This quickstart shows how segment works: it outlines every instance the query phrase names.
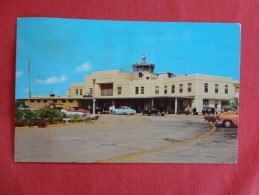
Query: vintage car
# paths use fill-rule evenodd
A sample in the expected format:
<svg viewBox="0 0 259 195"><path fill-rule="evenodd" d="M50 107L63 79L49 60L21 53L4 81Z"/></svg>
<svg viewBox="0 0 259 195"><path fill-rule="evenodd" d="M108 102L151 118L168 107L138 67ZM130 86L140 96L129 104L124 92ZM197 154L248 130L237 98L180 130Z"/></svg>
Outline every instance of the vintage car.
<svg viewBox="0 0 259 195"><path fill-rule="evenodd" d="M60 110L62 114L70 115L83 116L87 115L91 112L89 110L79 109L81 108L77 109L73 108L68 108L70 109L62 109Z"/></svg>
<svg viewBox="0 0 259 195"><path fill-rule="evenodd" d="M110 113L109 108L102 106L103 107L97 106L95 108L95 113L100 114L105 114ZM93 106L88 106L86 108L91 112L89 113L93 113Z"/></svg>
<svg viewBox="0 0 259 195"><path fill-rule="evenodd" d="M115 108L112 112L113 114L118 115L132 115L136 113L136 110L129 108L131 107L126 106L122 106L118 108Z"/></svg>
<svg viewBox="0 0 259 195"><path fill-rule="evenodd" d="M218 127L222 126L228 128L234 126L238 126L238 110L237 112L229 111L230 112L225 112L218 115L215 123Z"/></svg>
<svg viewBox="0 0 259 195"><path fill-rule="evenodd" d="M203 115L208 114L215 114L216 113L216 109L211 107L207 107L203 109L202 112Z"/></svg>
<svg viewBox="0 0 259 195"><path fill-rule="evenodd" d="M147 107L141 112L143 116L144 115L146 114L147 115L156 115L154 116L159 115L164 116L165 114L165 110L161 110L161 112L159 109L152 107Z"/></svg>

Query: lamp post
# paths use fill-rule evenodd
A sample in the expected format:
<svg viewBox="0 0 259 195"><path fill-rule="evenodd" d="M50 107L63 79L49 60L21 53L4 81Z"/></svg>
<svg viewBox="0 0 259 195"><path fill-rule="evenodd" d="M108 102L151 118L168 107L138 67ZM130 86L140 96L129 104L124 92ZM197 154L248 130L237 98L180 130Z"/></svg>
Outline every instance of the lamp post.
<svg viewBox="0 0 259 195"><path fill-rule="evenodd" d="M95 95L95 87L96 79L93 79L93 116L95 116L95 107L96 109L95 102L96 102Z"/></svg>

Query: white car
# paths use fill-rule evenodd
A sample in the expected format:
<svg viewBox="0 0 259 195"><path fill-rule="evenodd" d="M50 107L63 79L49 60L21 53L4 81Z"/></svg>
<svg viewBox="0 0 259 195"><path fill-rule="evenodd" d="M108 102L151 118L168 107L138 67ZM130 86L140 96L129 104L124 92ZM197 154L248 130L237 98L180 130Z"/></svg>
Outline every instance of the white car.
<svg viewBox="0 0 259 195"><path fill-rule="evenodd" d="M61 109L61 114L71 115L78 116L84 116L88 114L90 113L87 113L83 110L75 110L67 109L69 110Z"/></svg>

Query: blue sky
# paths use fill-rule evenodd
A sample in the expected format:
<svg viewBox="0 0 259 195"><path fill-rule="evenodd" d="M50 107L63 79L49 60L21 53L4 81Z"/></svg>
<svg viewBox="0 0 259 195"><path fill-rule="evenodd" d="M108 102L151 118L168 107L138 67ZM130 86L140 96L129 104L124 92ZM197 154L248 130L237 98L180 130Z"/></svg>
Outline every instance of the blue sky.
<svg viewBox="0 0 259 195"><path fill-rule="evenodd" d="M19 18L17 21L17 46L16 69L16 98L28 98L28 70L27 68L30 57L31 75L31 84L32 96L39 95L48 95L53 92L59 95L65 95L66 91L70 86L71 83L80 83L84 82L85 75L90 74L95 71L114 70L120 70L128 72L132 71L132 64L141 61L141 56L145 53L147 62L156 64L155 72L171 72L175 74L205 74L228 77L239 80L240 66L240 42L241 30L239 24L221 23L185 23L163 22L144 22L122 21L86 20L47 18Z"/></svg>

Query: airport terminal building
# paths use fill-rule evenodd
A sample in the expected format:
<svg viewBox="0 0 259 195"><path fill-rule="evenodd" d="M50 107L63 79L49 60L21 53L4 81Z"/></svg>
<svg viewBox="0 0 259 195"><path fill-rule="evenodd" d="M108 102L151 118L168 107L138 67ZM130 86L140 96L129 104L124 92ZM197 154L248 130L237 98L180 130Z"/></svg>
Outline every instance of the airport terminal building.
<svg viewBox="0 0 259 195"><path fill-rule="evenodd" d="M90 75L85 75L85 83L73 83L67 91L66 96L60 97L53 94L49 96L32 97L25 100L25 104L36 109L44 107L47 105L54 104L58 105L63 108L74 107L89 108L95 100L97 107L104 107L108 108L114 105L116 108L120 106L129 106L139 112L148 106L155 106L153 107L163 106L171 113L183 112L187 108L196 108L199 113L206 106L214 107L220 111L223 107L223 106L229 104L229 101L235 97L239 97L239 81L235 81L231 78L198 74L192 74L176 75L170 72L154 73L155 65L146 62L146 57L142 55L142 62L132 64L133 72L124 72L117 70L94 72Z"/></svg>

